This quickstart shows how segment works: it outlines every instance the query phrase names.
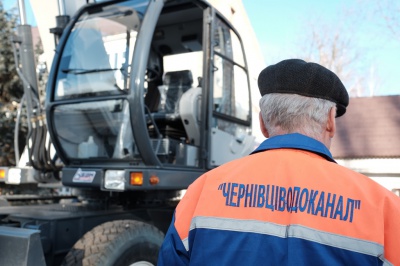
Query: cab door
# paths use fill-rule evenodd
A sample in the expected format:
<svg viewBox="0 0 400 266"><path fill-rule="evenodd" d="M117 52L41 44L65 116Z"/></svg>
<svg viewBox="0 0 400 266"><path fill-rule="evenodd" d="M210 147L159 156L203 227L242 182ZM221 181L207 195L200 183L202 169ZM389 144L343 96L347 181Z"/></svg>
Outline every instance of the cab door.
<svg viewBox="0 0 400 266"><path fill-rule="evenodd" d="M239 35L228 22L215 12L211 10L210 17L210 36L209 59L211 63L209 71L209 84L211 88L209 96L209 107L211 111L208 121L209 134L208 138L209 148L209 154L208 167L212 168L234 159L239 158L248 154L254 149L254 136L251 135L251 103L249 77L247 64L242 42Z"/></svg>

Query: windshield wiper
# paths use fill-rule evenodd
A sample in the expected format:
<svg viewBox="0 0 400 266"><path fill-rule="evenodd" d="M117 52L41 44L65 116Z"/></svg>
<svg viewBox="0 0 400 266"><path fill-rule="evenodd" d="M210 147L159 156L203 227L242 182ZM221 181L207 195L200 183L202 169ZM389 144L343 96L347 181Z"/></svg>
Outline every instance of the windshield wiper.
<svg viewBox="0 0 400 266"><path fill-rule="evenodd" d="M77 75L84 74L93 73L104 72L111 71L124 70L121 68L104 68L100 69L63 69L62 72L64 73L68 73Z"/></svg>

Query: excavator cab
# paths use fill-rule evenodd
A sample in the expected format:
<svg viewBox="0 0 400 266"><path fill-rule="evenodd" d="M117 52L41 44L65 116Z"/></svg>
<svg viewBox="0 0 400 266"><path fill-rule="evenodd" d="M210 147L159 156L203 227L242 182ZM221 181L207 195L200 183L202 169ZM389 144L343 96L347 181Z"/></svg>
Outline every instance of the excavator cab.
<svg viewBox="0 0 400 266"><path fill-rule="evenodd" d="M21 206L1 206L0 211L0 243L8 243L0 248L0 265L78 265L89 261L94 265L156 265L158 250L170 223L175 208L188 186L205 172L226 162L249 154L254 148L254 137L251 132L252 118L249 73L241 38L236 30L209 2L201 0L113 0L84 5L72 18L59 38L46 86L45 113L40 99L26 97L26 105L33 103L27 114L31 115L27 153L28 160L20 160L18 165L0 174L0 178L17 185L25 181L35 180L38 187L54 189L68 189L64 195L29 195L28 201L23 194ZM26 92L32 91L31 85L26 82Z"/></svg>
<svg viewBox="0 0 400 266"><path fill-rule="evenodd" d="M251 102L248 69L241 39L226 19L204 1L183 0L167 1L132 0L128 1L109 1L88 5L81 9L65 29L58 46L49 77L46 95L46 112L48 129L57 154L65 165L62 171L63 185L83 187L99 187L104 190L166 189L185 188L203 172L228 161L248 154L254 147L254 138L251 134ZM132 179L132 174L140 173L139 185Z"/></svg>

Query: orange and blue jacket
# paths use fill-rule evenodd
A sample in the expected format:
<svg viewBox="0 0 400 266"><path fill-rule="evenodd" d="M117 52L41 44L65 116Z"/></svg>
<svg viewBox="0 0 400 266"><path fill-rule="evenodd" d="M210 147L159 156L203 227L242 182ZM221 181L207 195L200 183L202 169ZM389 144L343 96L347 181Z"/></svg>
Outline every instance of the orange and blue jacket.
<svg viewBox="0 0 400 266"><path fill-rule="evenodd" d="M327 148L316 140L296 133L278 136L267 139L250 155L223 165L204 174L191 185L176 209L173 220L160 250L158 265L322 265L400 265L400 198L367 177L336 164Z"/></svg>

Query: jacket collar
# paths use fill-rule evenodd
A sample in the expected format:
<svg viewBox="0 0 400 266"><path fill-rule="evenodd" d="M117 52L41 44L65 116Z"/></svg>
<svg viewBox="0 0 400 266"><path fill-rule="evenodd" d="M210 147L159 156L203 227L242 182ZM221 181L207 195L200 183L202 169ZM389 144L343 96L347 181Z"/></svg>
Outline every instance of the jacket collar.
<svg viewBox="0 0 400 266"><path fill-rule="evenodd" d="M269 138L262 142L251 154L252 154L268 150L277 149L287 148L294 149L298 149L312 152L321 156L329 161L336 163L331 154L329 150L324 144L317 140L307 136L297 133L292 133L290 134L280 135Z"/></svg>

